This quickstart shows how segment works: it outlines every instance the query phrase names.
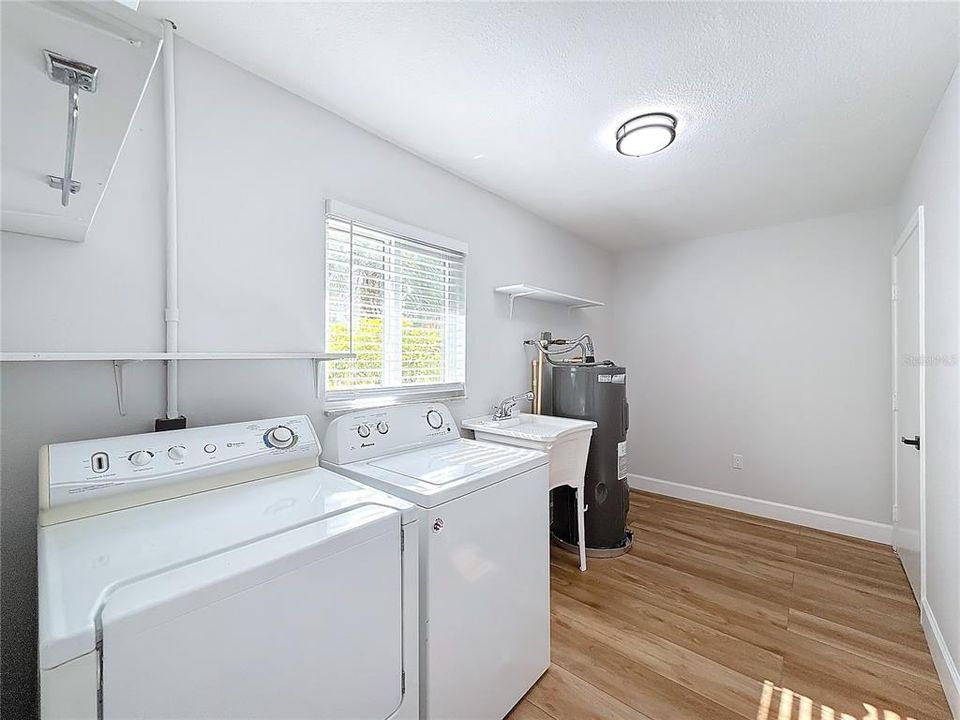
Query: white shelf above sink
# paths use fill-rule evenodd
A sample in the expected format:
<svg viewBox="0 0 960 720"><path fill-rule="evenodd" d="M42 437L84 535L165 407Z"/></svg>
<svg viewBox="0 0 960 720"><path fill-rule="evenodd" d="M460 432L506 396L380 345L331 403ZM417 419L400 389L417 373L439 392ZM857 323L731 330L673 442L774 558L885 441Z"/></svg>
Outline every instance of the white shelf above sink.
<svg viewBox="0 0 960 720"><path fill-rule="evenodd" d="M495 292L509 296L509 305L510 317L512 317L514 301L518 298L522 298L566 306L572 310L594 307L603 307L606 303L527 284L522 283L496 287Z"/></svg>

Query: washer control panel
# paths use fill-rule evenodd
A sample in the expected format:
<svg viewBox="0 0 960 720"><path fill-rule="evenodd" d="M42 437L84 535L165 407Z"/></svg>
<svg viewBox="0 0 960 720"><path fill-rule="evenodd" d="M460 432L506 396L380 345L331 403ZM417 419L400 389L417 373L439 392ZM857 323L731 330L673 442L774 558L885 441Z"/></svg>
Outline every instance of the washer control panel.
<svg viewBox="0 0 960 720"><path fill-rule="evenodd" d="M176 496L164 489L175 485L183 490L182 494L212 487L263 478L301 468L316 467L319 461L320 445L312 424L307 416L291 416L247 422L48 445L40 450L40 506L42 523L45 512L68 506L96 502L112 509L124 508L123 496L129 494L150 495L152 501ZM93 514L79 511L73 517Z"/></svg>
<svg viewBox="0 0 960 720"><path fill-rule="evenodd" d="M397 451L445 441L459 437L458 427L449 409L443 403L419 403L355 411L339 416L329 424L325 437L323 459L336 464L344 464L368 459Z"/></svg>

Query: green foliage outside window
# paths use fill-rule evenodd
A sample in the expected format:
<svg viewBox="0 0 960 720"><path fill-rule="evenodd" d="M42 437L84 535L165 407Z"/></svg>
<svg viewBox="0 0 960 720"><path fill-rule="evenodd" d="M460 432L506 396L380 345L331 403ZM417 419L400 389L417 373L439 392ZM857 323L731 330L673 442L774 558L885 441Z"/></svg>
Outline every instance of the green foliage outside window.
<svg viewBox="0 0 960 720"><path fill-rule="evenodd" d="M339 389L383 386L384 345L383 318L378 316L358 317L354 338L355 359L332 362L327 365L327 387ZM401 376L403 385L441 383L443 379L442 332L437 325L417 323L411 320L403 320L401 328ZM346 322L332 322L328 327L328 349L332 352L350 352L349 329Z"/></svg>
<svg viewBox="0 0 960 720"><path fill-rule="evenodd" d="M437 326L423 326L404 319L402 330L402 384L443 383L443 361L441 332Z"/></svg>
<svg viewBox="0 0 960 720"><path fill-rule="evenodd" d="M360 317L358 323L354 340L355 359L340 360L327 364L327 384L329 388L342 388L380 386L383 380L383 322L381 317ZM328 349L332 352L350 352L350 337L347 323L331 323L328 327Z"/></svg>

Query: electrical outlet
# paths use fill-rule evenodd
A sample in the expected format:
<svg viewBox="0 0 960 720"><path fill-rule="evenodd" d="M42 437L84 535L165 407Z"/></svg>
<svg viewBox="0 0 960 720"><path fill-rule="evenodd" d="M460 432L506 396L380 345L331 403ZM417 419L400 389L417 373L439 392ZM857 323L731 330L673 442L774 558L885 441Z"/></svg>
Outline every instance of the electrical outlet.
<svg viewBox="0 0 960 720"><path fill-rule="evenodd" d="M741 454L733 453L731 463L732 468L740 470L744 469L744 456Z"/></svg>

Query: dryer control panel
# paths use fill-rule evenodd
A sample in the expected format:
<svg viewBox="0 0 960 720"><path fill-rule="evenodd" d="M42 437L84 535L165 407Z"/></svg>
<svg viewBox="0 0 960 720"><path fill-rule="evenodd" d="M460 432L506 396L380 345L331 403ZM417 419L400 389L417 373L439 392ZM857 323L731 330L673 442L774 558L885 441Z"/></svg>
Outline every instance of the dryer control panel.
<svg viewBox="0 0 960 720"><path fill-rule="evenodd" d="M418 403L354 411L340 416L329 424L325 437L323 459L334 464L345 464L458 438L459 430L450 410L443 403Z"/></svg>
<svg viewBox="0 0 960 720"><path fill-rule="evenodd" d="M242 482L260 479L318 465L320 452L319 440L307 416L289 416L246 422L47 445L40 449L40 524L44 525L106 512Z"/></svg>

